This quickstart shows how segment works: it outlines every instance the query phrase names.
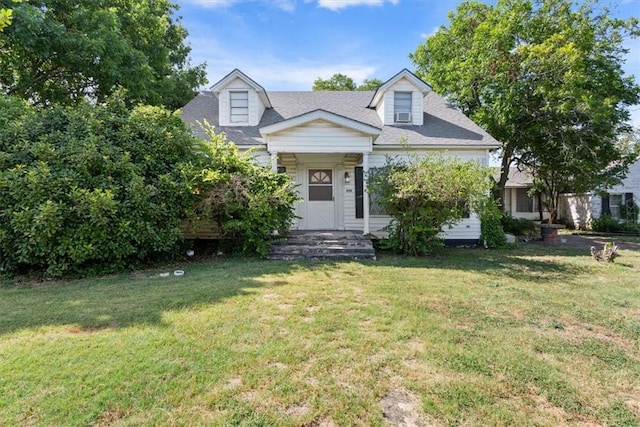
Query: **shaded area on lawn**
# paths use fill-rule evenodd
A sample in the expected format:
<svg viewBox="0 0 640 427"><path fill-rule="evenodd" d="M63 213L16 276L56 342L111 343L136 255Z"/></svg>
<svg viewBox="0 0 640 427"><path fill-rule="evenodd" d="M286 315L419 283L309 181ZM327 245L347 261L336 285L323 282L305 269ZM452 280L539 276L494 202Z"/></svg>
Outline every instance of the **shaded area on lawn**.
<svg viewBox="0 0 640 427"><path fill-rule="evenodd" d="M252 288L266 286L258 279L265 274L285 273L302 267L295 264L281 264L259 261L228 260L205 263L193 263L181 268L185 270L185 276L179 277L160 277L161 270L65 282L14 284L6 283L0 289L0 335L24 329L70 324L75 332L86 332L124 327L140 324L162 324L162 315L168 311L207 305L238 296L249 294ZM279 282L270 282L269 286L278 286ZM162 270L174 272L173 268Z"/></svg>

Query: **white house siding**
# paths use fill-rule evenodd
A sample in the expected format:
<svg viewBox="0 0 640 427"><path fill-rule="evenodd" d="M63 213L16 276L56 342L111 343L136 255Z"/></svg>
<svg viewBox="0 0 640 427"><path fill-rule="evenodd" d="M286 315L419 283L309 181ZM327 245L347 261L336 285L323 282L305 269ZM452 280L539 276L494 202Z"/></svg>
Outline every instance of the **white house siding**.
<svg viewBox="0 0 640 427"><path fill-rule="evenodd" d="M452 227L447 229L440 236L446 239L459 240L477 240L480 236L480 220L476 215L472 214L470 218L464 219L460 222ZM363 219L359 219L355 218L355 185L353 179L350 184L345 184L345 229L350 230L363 230ZM376 150L370 155L369 162L370 168L381 167L385 165L387 156L394 157L401 159L407 159L410 155L406 151L386 150ZM443 153L446 155L454 157L464 161L476 161L485 166L487 157L485 150L451 150ZM370 216L370 228L372 233L376 235L382 235L381 230L390 223L391 217L387 216ZM354 169L358 164L345 162L345 169L354 176ZM422 150L416 151L412 150L411 155L415 154L422 155L436 152L433 150Z"/></svg>
<svg viewBox="0 0 640 427"><path fill-rule="evenodd" d="M592 214L596 209L599 218L601 209L600 204L600 197L597 197L598 203L597 209L594 205L596 197L591 194L564 194L560 196L559 207L560 217L569 224L566 224L577 229L583 229L591 227Z"/></svg>
<svg viewBox="0 0 640 427"><path fill-rule="evenodd" d="M242 126L242 124L234 123L230 123L230 92L235 91L248 91L249 111L249 121L247 126L258 126L265 108L256 91L243 80L239 78L236 78L223 89L220 91L219 98L219 121L221 126Z"/></svg>
<svg viewBox="0 0 640 427"><path fill-rule="evenodd" d="M261 165L265 166L269 166L271 161L269 153L263 148L255 149L255 147L253 152L252 150L252 155L257 161ZM250 149L243 147L239 147L239 153L245 153Z"/></svg>
<svg viewBox="0 0 640 427"><path fill-rule="evenodd" d="M273 134L269 138L269 146L270 150L278 152L299 153L341 153L362 152L366 150L370 147L370 137L357 131L345 128L323 120L318 120L290 129Z"/></svg>
<svg viewBox="0 0 640 427"><path fill-rule="evenodd" d="M592 193L579 195L571 194L562 195L561 200L561 216L568 222L577 228L588 228L592 225L590 220L600 218L602 214L602 196ZM630 166L626 177L621 184L606 190L609 195L621 195L623 200L626 193L632 193L634 202L640 205L640 159Z"/></svg>

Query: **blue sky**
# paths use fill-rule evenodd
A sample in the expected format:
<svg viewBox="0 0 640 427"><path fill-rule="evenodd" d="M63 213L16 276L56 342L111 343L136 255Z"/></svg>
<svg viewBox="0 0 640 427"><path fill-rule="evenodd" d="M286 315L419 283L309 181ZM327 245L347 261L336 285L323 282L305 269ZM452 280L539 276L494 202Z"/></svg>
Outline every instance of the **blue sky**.
<svg viewBox="0 0 640 427"><path fill-rule="evenodd" d="M268 90L311 90L313 82L317 77L328 78L335 73L347 74L360 84L364 78L378 78L385 81L403 68L414 70L414 66L407 56L422 42L441 25L448 25L447 13L455 9L461 0L174 0L180 7L178 13L189 33L187 41L192 47L191 59L195 63L206 62L209 85L213 84L235 68L240 69ZM615 17L640 16L640 0L606 0L601 4L608 5ZM640 40L636 39L626 43L630 50L625 71L640 80ZM640 127L640 106L635 106L632 113L634 125Z"/></svg>

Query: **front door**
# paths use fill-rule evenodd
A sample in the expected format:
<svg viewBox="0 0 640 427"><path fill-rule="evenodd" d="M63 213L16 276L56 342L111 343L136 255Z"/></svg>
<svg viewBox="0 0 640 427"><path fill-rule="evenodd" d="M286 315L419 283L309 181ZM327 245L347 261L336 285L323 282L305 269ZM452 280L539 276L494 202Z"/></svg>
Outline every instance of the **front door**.
<svg viewBox="0 0 640 427"><path fill-rule="evenodd" d="M335 206L334 169L308 169L307 184L307 209L306 228L312 230L335 229L336 220L335 217Z"/></svg>

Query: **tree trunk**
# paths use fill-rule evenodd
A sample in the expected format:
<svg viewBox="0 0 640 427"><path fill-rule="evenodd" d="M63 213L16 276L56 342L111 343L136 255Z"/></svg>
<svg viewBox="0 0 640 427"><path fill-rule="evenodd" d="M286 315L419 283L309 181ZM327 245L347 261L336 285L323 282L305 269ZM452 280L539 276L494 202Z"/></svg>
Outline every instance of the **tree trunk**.
<svg viewBox="0 0 640 427"><path fill-rule="evenodd" d="M509 171L512 162L512 158L513 150L504 148L501 166L500 180L497 183L497 189L494 195L494 199L497 203L498 206L503 213L505 208L504 204L505 190L505 186L508 179Z"/></svg>

